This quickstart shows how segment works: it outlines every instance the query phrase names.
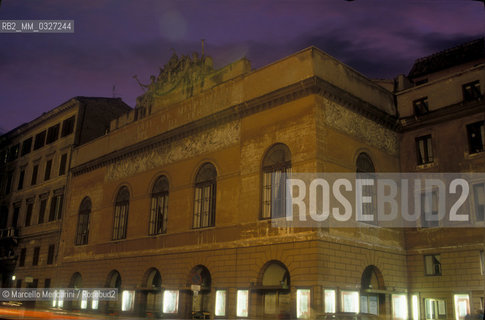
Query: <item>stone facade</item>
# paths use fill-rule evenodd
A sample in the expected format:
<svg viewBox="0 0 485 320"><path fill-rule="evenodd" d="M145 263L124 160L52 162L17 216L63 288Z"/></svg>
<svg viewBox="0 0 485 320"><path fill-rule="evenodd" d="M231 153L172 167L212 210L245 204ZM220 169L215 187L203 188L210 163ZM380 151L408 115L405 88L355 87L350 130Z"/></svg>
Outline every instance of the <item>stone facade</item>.
<svg viewBox="0 0 485 320"><path fill-rule="evenodd" d="M439 228L389 229L363 223L354 228L301 228L273 224L279 217L275 204L267 204L268 172L326 172L353 173L360 170L357 162L364 155L376 172L482 172L484 152L468 148L467 124L483 121L483 93L464 102L462 85L476 81L484 83L483 61L445 70L430 70L429 82L423 83L426 73L420 71L419 78L400 78L393 82L372 81L316 48L311 47L252 72L246 59L238 61L220 70L214 70L209 56L173 57L146 88L146 93L138 99L136 108L111 121L109 133L73 149L59 244L56 274L52 278L52 286L59 288L119 288L119 301L94 305L91 300L66 303L64 308L86 312L149 316L165 318L329 318L348 319L358 312L361 319L462 319L455 299L463 299L472 313L483 307L484 286L484 236L481 228L451 230ZM434 157L421 164L417 137L431 134ZM418 115L412 103L424 96L429 97L429 109ZM439 273L429 274L428 261L439 264ZM425 70L421 60L418 70Z"/></svg>

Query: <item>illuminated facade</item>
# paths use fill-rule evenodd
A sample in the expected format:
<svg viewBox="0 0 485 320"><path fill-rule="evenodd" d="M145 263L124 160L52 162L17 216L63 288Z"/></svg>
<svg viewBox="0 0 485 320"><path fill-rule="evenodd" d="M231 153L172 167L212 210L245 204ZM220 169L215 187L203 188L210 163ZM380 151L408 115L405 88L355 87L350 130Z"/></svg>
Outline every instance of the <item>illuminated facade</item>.
<svg viewBox="0 0 485 320"><path fill-rule="evenodd" d="M310 228L276 227L271 224L285 215L285 207L277 200L284 196L280 179L285 173L312 172L481 172L484 167L484 109L483 94L485 51L482 39L417 61L409 75L392 82L372 81L316 48L311 47L252 72L248 61L243 59L218 70L213 69L211 58L204 56L173 56L156 77L152 77L135 109L111 121L109 133L73 149L60 242L57 274L52 285L56 287L87 288L119 288L119 301L82 300L64 303L62 307L87 312L136 314L169 318L344 318L359 314L361 318L400 319L461 319L483 307L484 287L484 233L482 228L447 230L426 224L414 229L389 229L363 223L357 228ZM469 206L477 223L484 223L485 187L477 182Z"/></svg>

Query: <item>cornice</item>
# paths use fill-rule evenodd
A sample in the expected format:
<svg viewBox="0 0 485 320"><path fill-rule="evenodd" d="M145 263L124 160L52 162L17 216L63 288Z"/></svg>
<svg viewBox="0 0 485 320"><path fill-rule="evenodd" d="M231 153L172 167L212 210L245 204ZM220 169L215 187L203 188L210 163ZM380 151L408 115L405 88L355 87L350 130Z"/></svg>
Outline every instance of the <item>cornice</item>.
<svg viewBox="0 0 485 320"><path fill-rule="evenodd" d="M355 96L341 89L318 77L314 76L301 81L279 89L258 97L229 107L225 109L167 131L127 147L112 152L72 168L71 171L74 176L80 175L123 159L159 146L204 130L213 126L243 118L249 115L257 113L314 94L322 96L335 101L341 104L345 107L386 127L392 130L397 130L399 124L395 115L390 115Z"/></svg>

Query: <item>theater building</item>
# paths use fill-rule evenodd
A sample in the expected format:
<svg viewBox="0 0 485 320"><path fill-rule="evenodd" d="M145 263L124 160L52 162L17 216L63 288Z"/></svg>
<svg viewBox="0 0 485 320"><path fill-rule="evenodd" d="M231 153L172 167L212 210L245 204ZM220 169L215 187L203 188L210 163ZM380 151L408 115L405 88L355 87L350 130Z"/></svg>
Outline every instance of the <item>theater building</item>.
<svg viewBox="0 0 485 320"><path fill-rule="evenodd" d="M51 287L58 271L58 249L62 218L66 204L65 197L68 174L73 148L104 134L109 127L110 121L131 109L119 99L77 97L69 100L32 121L22 125L1 136L0 141L0 229L1 254L0 258L2 287L45 288Z"/></svg>
<svg viewBox="0 0 485 320"><path fill-rule="evenodd" d="M253 71L248 60L242 59L220 69L214 69L211 58L205 55L173 56L148 85L140 84L146 91L138 98L136 108L110 121L108 133L74 147L69 154L70 163L61 228L55 275L51 285L57 288L118 288L118 300L104 301L94 298L54 302L55 307L86 312L145 316L172 319L253 319L310 318L333 319L462 319L483 309L485 261L485 233L482 228L448 228L422 220L414 228L389 228L359 221L352 228L316 227L298 227L285 223L286 206L280 201L285 193L283 181L285 174L322 172L371 175L375 173L483 172L484 167L484 106L483 97L485 47L482 39L417 60L409 74L390 81L372 81L314 46ZM483 181L475 181L466 205L475 225L484 226L485 186Z"/></svg>
<svg viewBox="0 0 485 320"><path fill-rule="evenodd" d="M109 133L73 150L66 215L63 221L60 253L62 266L56 286L83 288L117 287L120 291L118 303L94 301L94 308L101 312L152 314L167 318L302 318L330 313L350 314L358 312L389 318L405 309L408 281L404 235L402 231L362 225L354 229L272 227L272 221L282 217L285 209L269 201L280 185L278 177L287 172L343 172L372 171L398 172L400 167L397 112L392 93L318 49L311 47L253 72L247 60L243 59L216 71L209 57L172 57L157 77L153 76L145 94L139 98L135 110L113 121ZM77 301L71 308L93 309L93 301Z"/></svg>

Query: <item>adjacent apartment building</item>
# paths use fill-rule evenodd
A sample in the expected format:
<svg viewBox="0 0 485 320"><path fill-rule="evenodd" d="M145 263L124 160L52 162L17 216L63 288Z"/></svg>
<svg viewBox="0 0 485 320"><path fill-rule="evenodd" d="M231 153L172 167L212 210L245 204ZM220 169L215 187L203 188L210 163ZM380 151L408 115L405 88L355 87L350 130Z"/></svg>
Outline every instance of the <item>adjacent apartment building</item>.
<svg viewBox="0 0 485 320"><path fill-rule="evenodd" d="M173 55L157 76L152 76L144 94L138 98L136 108L111 121L108 133L74 148L70 151L69 181L64 195L65 207L57 242L51 238L58 251L55 275L35 275L40 282L50 278L50 286L58 288L118 288L119 296L116 301L104 301L94 298L66 301L59 299L52 302L52 307L90 312L183 319L308 318L345 318L352 317L390 319L462 319L483 309L485 233L482 228L446 228L423 221L413 228L387 228L360 222L352 228L296 227L275 222L284 220L285 206L278 201L284 193L284 174L324 172L372 174L378 172L483 172L485 157L483 84L485 80L485 45L482 39L417 60L409 74L390 81L373 81L313 46L257 70L251 70L249 60L242 59L218 70L214 69L210 57L194 54L190 57ZM476 181L466 205L476 224L484 224L485 186L482 181ZM21 267L19 256L15 273L21 287L36 267ZM8 202L14 213L15 200Z"/></svg>
<svg viewBox="0 0 485 320"><path fill-rule="evenodd" d="M131 109L119 99L101 98L75 97L37 118L14 129L0 137L0 238L1 282L3 287L49 288L56 276L58 266L57 261L62 220L66 205L65 193L73 148L107 133L110 121Z"/></svg>

